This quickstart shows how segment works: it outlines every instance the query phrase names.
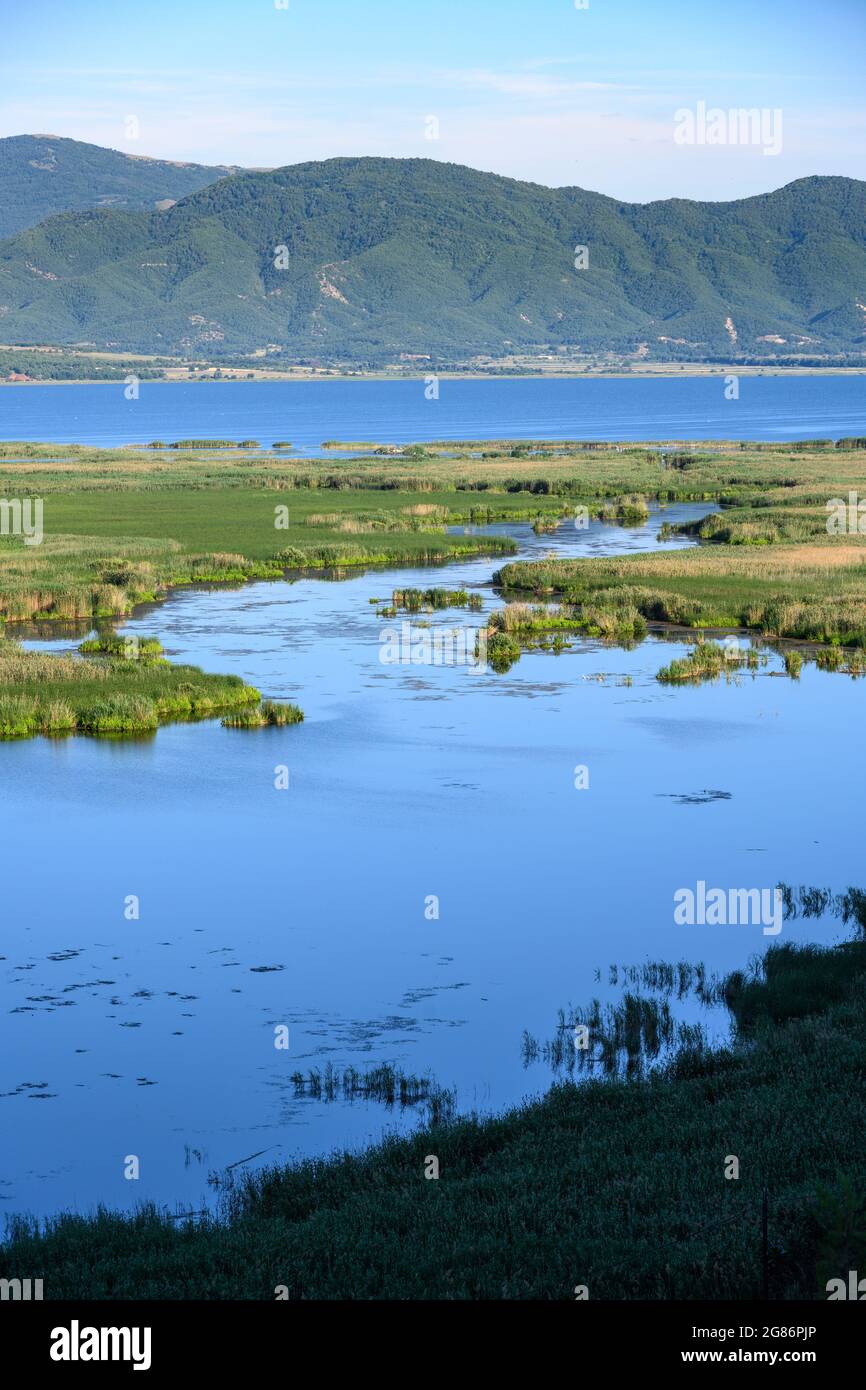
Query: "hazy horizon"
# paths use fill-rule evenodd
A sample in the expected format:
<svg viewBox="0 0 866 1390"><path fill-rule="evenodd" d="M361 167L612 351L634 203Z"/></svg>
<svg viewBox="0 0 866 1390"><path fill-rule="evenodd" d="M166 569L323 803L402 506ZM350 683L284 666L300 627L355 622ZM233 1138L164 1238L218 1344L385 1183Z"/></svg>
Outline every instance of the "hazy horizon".
<svg viewBox="0 0 866 1390"><path fill-rule="evenodd" d="M324 163L330 161L357 161L363 159L426 160L469 169L476 173L512 179L516 181L557 191L566 188L580 188L589 193L602 193L616 202L642 204L659 201L732 202L751 197L767 196L803 179L818 178L849 178L855 181L866 182L866 176L827 174L816 171L779 184L774 183L748 194L717 198L696 198L674 193L662 198L630 199L578 184L548 184L536 179L504 175L498 170L465 165L461 161L440 159L431 153L414 156L392 155L370 155L346 152L325 156L318 160L299 160L277 165L252 164L244 166L234 165L225 160L214 160L208 167L225 169L239 174L270 173L314 163ZM83 142L143 161L166 163L178 166L200 164L202 161L181 159L168 155L157 155L124 149L120 145L98 146L93 142ZM76 139L56 132L38 131L16 131L0 137L0 139L29 138L49 140Z"/></svg>
<svg viewBox="0 0 866 1390"><path fill-rule="evenodd" d="M730 0L722 13L671 0L648 7L640 0L589 0L585 9L568 0L529 6L521 0L479 0L470 8L443 0L433 9L407 10L395 0L379 0L361 10L348 0L317 8L303 0L262 0L253 6L234 0L192 0L182 8L155 0L143 10L86 0L68 12L27 12L2 1L6 45L2 134L44 133L174 162L272 168L336 157L428 157L551 187L580 186L631 203L677 198L726 201L762 193L815 174L866 179L866 110L862 81L866 12L860 0L830 0L818 11L804 0L769 0L757 10L748 0ZM676 142L677 112L695 112L705 110L778 112L778 136L747 142Z"/></svg>

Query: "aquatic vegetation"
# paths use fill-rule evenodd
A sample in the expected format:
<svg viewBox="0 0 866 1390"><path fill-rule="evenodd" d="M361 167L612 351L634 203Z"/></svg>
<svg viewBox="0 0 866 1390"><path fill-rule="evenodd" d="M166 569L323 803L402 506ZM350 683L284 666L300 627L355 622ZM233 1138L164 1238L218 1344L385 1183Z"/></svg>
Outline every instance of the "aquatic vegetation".
<svg viewBox="0 0 866 1390"><path fill-rule="evenodd" d="M303 713L297 705L287 702L282 702L271 700L263 700L260 709L267 723L272 726L280 727L303 722Z"/></svg>
<svg viewBox="0 0 866 1390"><path fill-rule="evenodd" d="M791 649L786 651L784 657L786 673L794 679L798 679L801 673L803 662L803 655L798 649Z"/></svg>
<svg viewBox="0 0 866 1390"><path fill-rule="evenodd" d="M259 705L246 706L232 711L221 720L225 728L250 729L269 727L282 727L297 723L303 722L303 713L299 707L291 703L266 700Z"/></svg>
<svg viewBox="0 0 866 1390"><path fill-rule="evenodd" d="M260 694L238 678L206 674L194 667L167 663L158 653L154 639L143 639L150 651L144 659L129 659L110 637L95 639L87 656L61 655L24 651L19 644L6 640L0 642L0 739L23 738L43 734L75 733L120 736L151 733L159 724L178 719L197 718L259 704Z"/></svg>
<svg viewBox="0 0 866 1390"><path fill-rule="evenodd" d="M487 662L493 671L501 674L507 672L514 663L519 660L521 649L519 643L512 637L505 632L494 630L488 633L486 644L486 650Z"/></svg>
<svg viewBox="0 0 866 1390"><path fill-rule="evenodd" d="M781 452L746 446L755 455L734 488L703 492L724 503L723 510L701 520L661 528L660 539L669 538L675 530L707 542L695 548L610 559L550 559L506 565L497 576L509 599L529 595L573 605L609 602L613 594L634 605L647 621L701 628L749 628L764 635L856 649L866 648L866 537L852 531L839 535L828 533L828 498L864 484L855 450L823 450L787 452L784 474L765 472L758 460ZM725 451L721 448L712 469L705 459L695 461L694 474L713 472ZM677 474L687 479L693 470L691 465Z"/></svg>
<svg viewBox="0 0 866 1390"><path fill-rule="evenodd" d="M303 548L296 546L285 547L276 554L275 561L285 569L316 569L348 567L376 564L431 564L456 555L472 556L476 555L513 553L518 547L510 537L491 537L443 536L441 542L434 542L428 532L418 535L418 547L406 547L404 535L388 549L370 550L357 545L336 542Z"/></svg>
<svg viewBox="0 0 866 1390"><path fill-rule="evenodd" d="M152 662L156 660L165 660L162 645L158 639L153 637L140 637L134 634L125 637L116 633L106 633L82 642L77 650L83 655L104 655L145 662Z"/></svg>
<svg viewBox="0 0 866 1390"><path fill-rule="evenodd" d="M866 970L866 940L861 939L840 944L832 949L808 945L777 944L770 947L750 973L736 972L728 979L726 1001L743 1033L753 1034L760 1025L808 1016L852 996L855 979Z"/></svg>
<svg viewBox="0 0 866 1390"><path fill-rule="evenodd" d="M657 673L656 678L660 683L671 684L686 682L695 683L716 679L723 675L729 676L744 668L753 671L768 661L767 655L758 653L753 647L741 648L731 645L721 645L714 642L700 641L686 658L676 659Z"/></svg>
<svg viewBox="0 0 866 1390"><path fill-rule="evenodd" d="M621 1001L602 1006L597 998L587 1007L559 1011L559 1025L553 1038L541 1044L525 1031L520 1048L525 1067L542 1059L556 1073L561 1070L570 1075L577 1071L635 1079L663 1057L672 1058L676 1049L703 1050L709 1048L704 1029L699 1025L680 1022L675 1019L668 1000L626 991Z"/></svg>
<svg viewBox="0 0 866 1390"><path fill-rule="evenodd" d="M558 652L568 649L567 633L578 633L627 646L647 635L647 624L641 614L631 605L615 600L595 605L535 605L513 602L490 613L487 630L488 656L492 648L500 653L500 661L508 654L506 669L518 659L521 650L539 648ZM507 646L501 639L507 636L510 642Z"/></svg>
<svg viewBox="0 0 866 1390"><path fill-rule="evenodd" d="M619 1015L620 1037L660 1045L655 1065L625 1076L613 1073L555 1084L545 1097L489 1118L455 1118L363 1150L247 1173L226 1193L219 1217L199 1214L184 1221L149 1206L128 1216L102 1210L90 1216L63 1215L42 1225L23 1218L11 1222L3 1252L4 1276L27 1278L34 1269L50 1269L55 1298L273 1297L274 1287L287 1284L290 1298L574 1299L575 1266L595 1299L760 1299L764 1280L761 1232L763 1194L769 1193L767 1274L773 1299L823 1299L826 1265L848 1254L849 1216L866 1187L866 1163L862 1143L866 1102L861 1076L866 1033L866 963L861 950L790 948L756 971L748 995L735 987L731 996L744 1016L745 1036L715 1050L685 1032L665 1054L666 1015L629 1003ZM723 1182L722 1157L733 1152L745 1159L738 1182ZM679 988L680 965L662 970L664 987ZM563 1221L563 1193L580 1193ZM442 1180L425 1182L432 1154ZM384 1086L399 1104L399 1086ZM487 1232L479 1260L478 1231Z"/></svg>
<svg viewBox="0 0 866 1390"><path fill-rule="evenodd" d="M427 1075L421 1077L406 1073L388 1062L361 1071L351 1065L341 1069L328 1062L324 1068L313 1068L304 1073L297 1071L292 1074L291 1079L296 1095L332 1102L339 1100L352 1101L358 1099L371 1100L386 1106L415 1107L424 1104L432 1110L437 1122L443 1122L453 1115L455 1097L453 1091L447 1091L436 1083Z"/></svg>
<svg viewBox="0 0 866 1390"><path fill-rule="evenodd" d="M237 449L260 448L258 441L252 440L239 441L212 439L187 439L177 441L169 445L170 449L179 450L204 449ZM149 447L156 447L155 443Z"/></svg>
<svg viewBox="0 0 866 1390"><path fill-rule="evenodd" d="M645 497L637 495L630 495L616 498L604 504L601 509L599 514L602 520L630 526L645 524L649 516L649 507Z"/></svg>
<svg viewBox="0 0 866 1390"><path fill-rule="evenodd" d="M76 713L76 729L82 732L97 734L124 734L146 732L156 729L159 723L159 715L154 701L142 695L120 693L107 695L93 704L79 709Z"/></svg>
<svg viewBox="0 0 866 1390"><path fill-rule="evenodd" d="M815 662L819 669L830 671L839 671L844 667L845 656L840 647L832 647L815 653Z"/></svg>
<svg viewBox="0 0 866 1390"><path fill-rule="evenodd" d="M400 610L411 612L431 611L452 608L477 606L470 601L477 599L480 607L480 595L471 595L465 590L448 590L440 588L421 589L395 589L392 594L391 611L395 613Z"/></svg>

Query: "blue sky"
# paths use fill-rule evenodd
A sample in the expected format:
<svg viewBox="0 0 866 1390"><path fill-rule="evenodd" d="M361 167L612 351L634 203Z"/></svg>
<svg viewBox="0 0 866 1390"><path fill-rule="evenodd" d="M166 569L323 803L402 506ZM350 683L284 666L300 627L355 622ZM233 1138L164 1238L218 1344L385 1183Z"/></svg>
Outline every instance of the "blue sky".
<svg viewBox="0 0 866 1390"><path fill-rule="evenodd" d="M342 155L418 156L446 160L552 185L576 184L636 202L672 196L725 199L761 192L813 172L866 178L866 0L593 0L582 10L571 0L293 0L282 10L274 0L82 0L62 5L37 5L1 0L0 135L49 132L156 157L268 167ZM687 145L673 141L676 111L708 107L782 110L782 153L767 156L759 145Z"/></svg>

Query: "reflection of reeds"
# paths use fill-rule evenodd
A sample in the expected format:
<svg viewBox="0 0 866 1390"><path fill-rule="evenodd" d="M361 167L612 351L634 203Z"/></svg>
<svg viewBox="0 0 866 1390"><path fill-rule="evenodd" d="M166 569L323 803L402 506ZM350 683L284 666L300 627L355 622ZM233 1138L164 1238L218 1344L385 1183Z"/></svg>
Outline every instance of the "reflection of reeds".
<svg viewBox="0 0 866 1390"><path fill-rule="evenodd" d="M332 1102L339 1100L352 1101L359 1099L374 1101L389 1107L398 1105L401 1109L425 1104L432 1123L450 1119L454 1113L455 1093L440 1086L427 1075L421 1077L406 1073L387 1062L361 1071L350 1065L342 1069L329 1062L322 1068L311 1068L305 1073L296 1070L290 1078L297 1096Z"/></svg>
<svg viewBox="0 0 866 1390"><path fill-rule="evenodd" d="M656 678L660 683L671 684L686 682L696 683L717 679L721 674L729 675L743 668L755 671L761 665L766 665L768 658L751 647L744 649L732 646L723 646L713 642L699 641L687 657L674 660L658 672Z"/></svg>
<svg viewBox="0 0 866 1390"><path fill-rule="evenodd" d="M723 977L707 971L703 963L648 961L636 966L611 965L608 970L608 985L626 990L621 1001L603 1006L596 998L585 1008L559 1009L555 1037L541 1043L525 1030L520 1045L524 1067L543 1060L554 1072L599 1069L607 1076L639 1077L646 1073L648 1063L662 1061L684 1075L711 1054L704 1027L675 1020L668 1000L695 999L704 1009L725 1005L739 1034L750 1037L759 1025L799 1017L836 1003L850 995L852 977L866 968L866 891L854 888L838 894L828 888L779 885L785 918L817 918L829 914L856 925L858 937L831 950L815 946L774 945L745 970L736 970Z"/></svg>
<svg viewBox="0 0 866 1390"><path fill-rule="evenodd" d="M409 588L393 590L391 606L393 611L402 610L413 612L428 611L451 608L468 607L475 609L481 606L480 595L470 594L465 590L449 590L442 588L432 588L424 589Z"/></svg>
<svg viewBox="0 0 866 1390"><path fill-rule="evenodd" d="M590 1072L598 1068L607 1076L625 1075L633 1078L644 1074L648 1064L684 1051L701 1051L707 1046L703 1026L676 1021L668 999L694 997L702 1006L711 1007L727 1000L727 983L715 975L708 975L702 963L650 961L638 966L609 966L610 986L631 986L619 1002L602 1005L597 998L584 1008L559 1009L555 1036L542 1043L524 1031L520 1049L524 1067L542 1059L555 1073L564 1070L571 1076L575 1070ZM641 989L659 996L649 998Z"/></svg>

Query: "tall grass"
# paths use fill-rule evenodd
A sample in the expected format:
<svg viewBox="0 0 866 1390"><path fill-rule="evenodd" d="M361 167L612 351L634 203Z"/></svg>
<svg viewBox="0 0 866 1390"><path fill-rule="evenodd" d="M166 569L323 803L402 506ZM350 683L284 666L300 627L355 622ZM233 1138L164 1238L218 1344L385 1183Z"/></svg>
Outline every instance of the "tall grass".
<svg viewBox="0 0 866 1390"><path fill-rule="evenodd" d="M282 727L297 723L303 722L303 713L299 707L291 703L266 700L259 705L247 706L234 710L222 719L223 727L241 729L251 729L269 727Z"/></svg>
<svg viewBox="0 0 866 1390"><path fill-rule="evenodd" d="M662 684L695 683L717 679L722 675L731 676L743 668L754 671L768 660L766 654L760 654L753 648L737 649L706 641L699 641L688 657L674 660L657 673L656 679Z"/></svg>
<svg viewBox="0 0 866 1390"><path fill-rule="evenodd" d="M55 655L26 651L11 641L0 641L0 739L21 738L37 735L75 733L118 736L149 733L169 720L202 718L225 711L253 707L259 712L260 693L237 677L206 674L195 667L169 664L160 657L152 638L141 641L148 654L136 661L118 653L115 639L105 637L88 644L88 656ZM294 720L301 714L278 715L274 706L264 717L270 722Z"/></svg>
<svg viewBox="0 0 866 1390"><path fill-rule="evenodd" d="M762 1199L768 1193L767 1275L773 1299L825 1299L825 1281L866 1264L862 1214L866 1189L864 1058L866 1054L866 958L858 948L774 948L750 980L731 991L744 1036L715 1052L685 1043L662 1060L666 1017L626 1003L621 1036L659 1042L660 1065L630 1080L619 1076L556 1084L545 1097L494 1117L453 1119L367 1149L250 1173L226 1198L222 1218L173 1219L151 1206L125 1217L103 1209L90 1216L66 1215L44 1224L15 1220L1 1255L4 1278L45 1276L47 1296L57 1299L272 1299L285 1286L291 1299L573 1299L575 1283L586 1284L592 1300L757 1300L763 1290ZM344 1073L314 1073L313 1089L342 1091ZM739 1181L724 1181L725 1155L740 1158ZM437 1160L439 1180L428 1177L431 1156ZM309 1074L300 1078L300 1094L310 1094ZM671 967L670 982L678 988L679 968Z"/></svg>

